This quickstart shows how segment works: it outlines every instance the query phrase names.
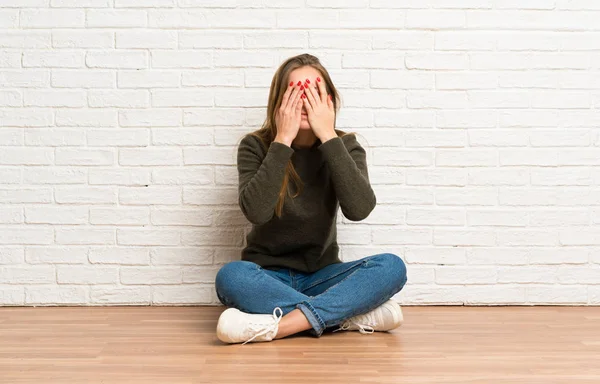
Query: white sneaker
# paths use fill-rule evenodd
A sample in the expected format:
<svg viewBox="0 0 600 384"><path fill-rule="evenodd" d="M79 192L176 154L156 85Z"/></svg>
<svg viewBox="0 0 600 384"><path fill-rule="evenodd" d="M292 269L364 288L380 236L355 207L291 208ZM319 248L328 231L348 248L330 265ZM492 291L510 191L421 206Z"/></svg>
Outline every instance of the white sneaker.
<svg viewBox="0 0 600 384"><path fill-rule="evenodd" d="M264 314L251 314L243 312L235 308L226 309L219 317L217 328L217 337L222 341L226 343L241 343L245 344L251 341L257 342L260 341L271 341L276 335L278 331L278 326L283 314L282 309L276 306L272 315ZM279 316L276 314L279 310Z"/></svg>
<svg viewBox="0 0 600 384"><path fill-rule="evenodd" d="M399 327L403 322L403 316L401 308L398 303L390 299L382 305L367 313L355 316L343 322L340 327L334 331L345 330L357 330L362 334L372 333L375 331L388 331Z"/></svg>

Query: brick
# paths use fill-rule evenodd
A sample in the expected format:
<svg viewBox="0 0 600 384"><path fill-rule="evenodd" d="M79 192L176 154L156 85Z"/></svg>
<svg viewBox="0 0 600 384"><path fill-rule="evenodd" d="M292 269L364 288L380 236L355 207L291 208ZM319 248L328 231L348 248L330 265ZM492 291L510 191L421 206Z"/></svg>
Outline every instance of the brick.
<svg viewBox="0 0 600 384"><path fill-rule="evenodd" d="M343 49L344 51L349 50L364 50L369 49L371 42L371 38L362 33L350 31L342 30L337 31L315 30L309 32L308 39L308 44L310 48L317 49Z"/></svg>
<svg viewBox="0 0 600 384"><path fill-rule="evenodd" d="M192 167L161 169L156 169L152 171L152 178L153 184L170 185L205 185L212 184L214 179L214 173L212 168L199 166L201 167L190 166Z"/></svg>
<svg viewBox="0 0 600 384"><path fill-rule="evenodd" d="M95 168L89 170L89 185L120 185L133 186L148 185L150 182L150 170L137 168L119 167L118 169L114 168L105 168L107 169Z"/></svg>
<svg viewBox="0 0 600 384"><path fill-rule="evenodd" d="M12 265L23 264L25 260L25 251L24 247L20 246L2 246L0 249L0 265Z"/></svg>
<svg viewBox="0 0 600 384"><path fill-rule="evenodd" d="M40 247L30 246L25 248L25 258L28 264L87 264L88 258L88 248L84 246L79 247L77 246L68 245L66 246L57 246L47 247L49 246Z"/></svg>
<svg viewBox="0 0 600 384"><path fill-rule="evenodd" d="M114 129L90 129L87 133L87 144L91 147L98 146L119 147L123 146L132 147L145 147L149 145L149 137L150 135L147 129L131 129L114 131Z"/></svg>
<svg viewBox="0 0 600 384"><path fill-rule="evenodd" d="M464 296L466 305L475 305L490 304L495 305L520 304L524 302L526 297L526 287L514 286L503 284L498 284L494 285L473 285L465 286Z"/></svg>
<svg viewBox="0 0 600 384"><path fill-rule="evenodd" d="M525 227L528 225L530 216L528 212L509 210L487 209L468 209L466 214L467 218L467 222L469 226L483 226L506 227Z"/></svg>
<svg viewBox="0 0 600 384"><path fill-rule="evenodd" d="M237 150L233 147L210 147L208 148L183 148L183 159L185 165L208 165L212 164L217 165L236 165L236 158Z"/></svg>
<svg viewBox="0 0 600 384"><path fill-rule="evenodd" d="M56 305L81 304L86 304L88 301L88 287L84 286L67 286L49 285L47 286L39 286L25 287L25 303L29 305L35 304L48 305L52 304Z"/></svg>
<svg viewBox="0 0 600 384"><path fill-rule="evenodd" d="M4 266L0 267L0 284L47 284L56 282L55 266L45 265L37 265L35 266Z"/></svg>
<svg viewBox="0 0 600 384"><path fill-rule="evenodd" d="M20 13L20 27L28 29L37 28L80 28L85 26L85 11L81 9L22 9Z"/></svg>
<svg viewBox="0 0 600 384"><path fill-rule="evenodd" d="M158 148L154 147L148 148L123 148L119 149L119 164L131 166L168 165L181 165L182 157L181 149L177 148Z"/></svg>
<svg viewBox="0 0 600 384"><path fill-rule="evenodd" d="M131 229L117 229L117 244L126 246L131 245L147 246L151 245L166 246L180 245L180 231L163 229Z"/></svg>
<svg viewBox="0 0 600 384"><path fill-rule="evenodd" d="M54 155L52 149L42 148L33 148L21 147L17 148L5 147L0 149L0 164L5 165L50 165L53 161Z"/></svg>
<svg viewBox="0 0 600 384"><path fill-rule="evenodd" d="M0 305L5 306L20 306L24 304L25 300L25 291L24 287L20 287L8 285L0 286Z"/></svg>
<svg viewBox="0 0 600 384"><path fill-rule="evenodd" d="M465 214L462 209L448 208L408 208L406 215L406 224L411 225L438 226L464 226L466 222L465 218Z"/></svg>
<svg viewBox="0 0 600 384"><path fill-rule="evenodd" d="M433 244L437 245L456 246L492 246L496 244L497 236L494 231L485 229L481 230L475 229L435 229L433 236Z"/></svg>
<svg viewBox="0 0 600 384"><path fill-rule="evenodd" d="M199 90L187 90L155 89L151 91L151 107L189 107L208 106L212 106L214 102L214 98L213 93Z"/></svg>
<svg viewBox="0 0 600 384"><path fill-rule="evenodd" d="M175 127L181 125L182 117L182 113L180 109L172 108L159 108L157 109L145 109L119 110L118 117L119 125L123 127L151 127L155 126L170 127Z"/></svg>
<svg viewBox="0 0 600 384"><path fill-rule="evenodd" d="M52 30L52 46L55 48L82 48L93 49L114 48L114 34L112 31L94 30L78 30L76 34L69 30Z"/></svg>
<svg viewBox="0 0 600 384"><path fill-rule="evenodd" d="M407 249L405 255L406 261L411 264L422 264L457 265L466 264L465 250L458 248L428 247L416 247L412 246Z"/></svg>
<svg viewBox="0 0 600 384"><path fill-rule="evenodd" d="M587 287L579 285L559 285L543 284L535 285L531 284L526 286L526 298L528 303L535 304L566 304L587 303Z"/></svg>
<svg viewBox="0 0 600 384"><path fill-rule="evenodd" d="M436 10L408 10L406 13L406 27L409 29L420 29L418 28L428 29L432 28L434 29L461 28L467 26L466 22L465 13L461 11L449 10L444 10L440 11Z"/></svg>
<svg viewBox="0 0 600 384"><path fill-rule="evenodd" d="M116 78L115 74L109 71L104 71L100 70L91 72L86 70L53 70L52 74L51 83L54 88L114 88L116 83L115 78Z"/></svg>
<svg viewBox="0 0 600 384"><path fill-rule="evenodd" d="M57 203L64 204L111 204L116 202L116 192L114 188L106 187L82 186L60 186L55 188L55 199Z"/></svg>
<svg viewBox="0 0 600 384"><path fill-rule="evenodd" d="M177 304L188 305L207 304L212 302L213 289L199 285L188 284L180 286L152 286L152 304Z"/></svg>
<svg viewBox="0 0 600 384"><path fill-rule="evenodd" d="M154 186L150 187L146 186L139 186L141 187L119 188L119 200L120 204L129 205L145 205L149 204L172 205L180 205L182 200L180 187L172 187Z"/></svg>
<svg viewBox="0 0 600 384"><path fill-rule="evenodd" d="M498 201L498 194L496 188L488 187L439 187L435 189L435 203L439 205L458 206L462 205L469 206L475 206L479 205L486 206L497 205Z"/></svg>
<svg viewBox="0 0 600 384"><path fill-rule="evenodd" d="M173 209L153 209L151 212L151 219L152 224L160 226L210 226L212 223L212 210L204 209Z"/></svg>
<svg viewBox="0 0 600 384"><path fill-rule="evenodd" d="M202 229L198 229L182 231L181 236L181 241L183 245L205 245L241 246L244 240L244 234L242 229L233 229L211 228L204 228Z"/></svg>
<svg viewBox="0 0 600 384"><path fill-rule="evenodd" d="M153 50L151 53L151 62L152 68L211 68L213 60L213 55L211 52L188 50L180 50L176 51L170 50Z"/></svg>
<svg viewBox="0 0 600 384"><path fill-rule="evenodd" d="M16 188L2 189L0 187L0 200L4 203L48 203L53 202L52 189L50 188L43 188L37 187L35 188L28 188L14 189Z"/></svg>
<svg viewBox="0 0 600 384"><path fill-rule="evenodd" d="M149 60L147 52L139 50L120 50L116 51L100 50L98 51L89 51L86 56L86 65L92 68L130 69L144 69L148 67Z"/></svg>
<svg viewBox="0 0 600 384"><path fill-rule="evenodd" d="M426 186L430 185L439 186L465 186L467 183L467 170L458 168L440 168L436 169L410 169L406 171L406 185L419 185Z"/></svg>
<svg viewBox="0 0 600 384"><path fill-rule="evenodd" d="M69 127L78 126L103 127L113 127L117 126L117 114L114 110L106 109L101 110L95 109L74 109L70 110L64 109L58 109L56 112L56 126L65 126Z"/></svg>
<svg viewBox="0 0 600 384"><path fill-rule="evenodd" d="M6 110L0 110L0 121L2 121L3 126L28 127L44 127L52 125L52 111L46 109L36 108L18 108L20 109ZM59 120L57 111L57 126ZM0 81L2 76L0 72Z"/></svg>
<svg viewBox="0 0 600 384"><path fill-rule="evenodd" d="M37 207L25 207L25 223L42 224L51 224L55 225L64 224L86 224L88 221L88 207L67 206L53 207L35 206Z"/></svg>
<svg viewBox="0 0 600 384"><path fill-rule="evenodd" d="M89 28L121 28L146 27L148 18L146 10L131 10L115 9L113 10L91 9L87 10L86 19L86 26Z"/></svg>
<svg viewBox="0 0 600 384"><path fill-rule="evenodd" d="M223 30L205 30L201 31L179 30L179 48L184 49L204 49L208 48L231 49L239 49L243 48L243 44L244 38L242 32ZM166 19L164 11L160 11L159 15L162 19ZM155 13L152 12L150 18L152 24L153 22ZM188 11L186 14L190 14Z"/></svg>
<svg viewBox="0 0 600 384"><path fill-rule="evenodd" d="M107 208L93 207L89 209L90 213L89 220L91 224L102 225L145 225L149 224L149 208Z"/></svg>
<svg viewBox="0 0 600 384"><path fill-rule="evenodd" d="M57 283L62 284L116 284L118 281L118 269L114 267L84 266L57 266Z"/></svg>
<svg viewBox="0 0 600 384"><path fill-rule="evenodd" d="M56 156L55 163L58 165L87 165L91 166L98 165L111 165L115 164L115 152L111 149L68 148L56 148Z"/></svg>
<svg viewBox="0 0 600 384"><path fill-rule="evenodd" d="M116 304L141 305L149 305L151 302L151 287L147 286L137 287L114 287L92 286L90 294L91 302L95 304L108 304L112 305Z"/></svg>
<svg viewBox="0 0 600 384"><path fill-rule="evenodd" d="M209 247L205 248L201 247L180 247L176 248L164 247L152 249L150 253L151 261L153 265L207 265L212 263L213 257L215 252L213 247Z"/></svg>
<svg viewBox="0 0 600 384"><path fill-rule="evenodd" d="M432 230L427 228L421 229L407 229L404 227L399 227L397 228L392 228L378 229L373 231L373 243L385 245L386 244L420 245L428 245L432 244Z"/></svg>
<svg viewBox="0 0 600 384"><path fill-rule="evenodd" d="M88 245L95 245L114 244L115 240L115 231L112 229L81 228L58 228L55 230L56 234L56 243L59 244Z"/></svg>
<svg viewBox="0 0 600 384"><path fill-rule="evenodd" d="M156 145L181 146L198 146L209 145L214 142L212 129L194 128L190 129L156 128L152 130L152 144Z"/></svg>
<svg viewBox="0 0 600 384"><path fill-rule="evenodd" d="M474 284L495 284L498 280L498 273L496 267L490 267L470 266L466 267L462 266L440 266L435 268L435 279L436 283L441 285L450 284L463 284L467 285Z"/></svg>
<svg viewBox="0 0 600 384"><path fill-rule="evenodd" d="M86 96L84 92L72 90L56 90L50 91L28 90L24 92L23 103L24 106L41 107L83 107L87 105Z"/></svg>
<svg viewBox="0 0 600 384"><path fill-rule="evenodd" d="M22 59L23 67L30 67L32 68L39 67L48 68L46 67L67 68L80 68L84 66L84 56L83 52L63 52L59 51L55 52L37 51L30 52L24 52Z"/></svg>
<svg viewBox="0 0 600 384"><path fill-rule="evenodd" d="M229 188L223 188L207 187L197 188L187 187L183 189L183 200L184 204L205 205L238 205L238 189L233 187Z"/></svg>
<svg viewBox="0 0 600 384"><path fill-rule="evenodd" d="M7 48L34 48L39 49L50 48L51 44L51 35L49 31L37 31L33 30L21 31L9 31L3 31L3 33L0 37L0 47Z"/></svg>

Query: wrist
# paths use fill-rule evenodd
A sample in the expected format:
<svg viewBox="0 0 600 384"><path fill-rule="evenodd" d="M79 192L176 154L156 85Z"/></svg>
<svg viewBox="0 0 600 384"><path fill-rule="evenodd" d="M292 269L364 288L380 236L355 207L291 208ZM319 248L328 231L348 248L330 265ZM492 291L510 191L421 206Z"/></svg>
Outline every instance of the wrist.
<svg viewBox="0 0 600 384"><path fill-rule="evenodd" d="M279 136L276 136L274 140L275 142L279 142L280 143L291 147L292 140L290 140L283 138Z"/></svg>
<svg viewBox="0 0 600 384"><path fill-rule="evenodd" d="M321 142L324 143L329 140L335 138L339 136L334 132L331 133L329 133L321 137L320 138Z"/></svg>

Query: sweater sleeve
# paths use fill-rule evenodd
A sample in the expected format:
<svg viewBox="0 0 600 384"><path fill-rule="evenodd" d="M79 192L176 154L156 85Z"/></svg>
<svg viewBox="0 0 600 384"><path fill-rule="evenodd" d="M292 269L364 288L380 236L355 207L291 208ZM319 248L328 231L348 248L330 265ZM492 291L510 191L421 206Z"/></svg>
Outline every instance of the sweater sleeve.
<svg viewBox="0 0 600 384"><path fill-rule="evenodd" d="M366 159L366 153L363 147L359 143L354 134L347 134L343 138L339 137L328 140L319 146L330 168L332 181L342 212L347 219L354 221L360 221L366 218L375 207L376 203L376 197L369 180Z"/></svg>
<svg viewBox="0 0 600 384"><path fill-rule="evenodd" d="M263 147L258 138L248 134L239 144L237 156L237 164L239 180L239 204L242 212L250 222L257 225L266 223L273 217L279 194L285 174L286 166L294 151L290 146L277 142L272 142L265 155Z"/></svg>

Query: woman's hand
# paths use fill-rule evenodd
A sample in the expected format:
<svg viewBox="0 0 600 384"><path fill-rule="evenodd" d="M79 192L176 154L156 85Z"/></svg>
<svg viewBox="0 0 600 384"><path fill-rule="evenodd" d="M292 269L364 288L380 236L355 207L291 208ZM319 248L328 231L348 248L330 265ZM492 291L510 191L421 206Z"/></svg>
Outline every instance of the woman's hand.
<svg viewBox="0 0 600 384"><path fill-rule="evenodd" d="M331 96L327 94L325 85L319 77L315 80L319 90L318 94L310 84L310 80L306 78L304 93L306 96L302 98L308 115L308 121L315 135L320 139L322 143L332 138L337 137L334 127L335 113Z"/></svg>
<svg viewBox="0 0 600 384"><path fill-rule="evenodd" d="M303 92L299 81L297 85L292 83L291 82L283 96L281 105L275 116L277 135L276 133L275 141L291 146L292 141L296 138L300 126L301 120L302 101L301 96Z"/></svg>

